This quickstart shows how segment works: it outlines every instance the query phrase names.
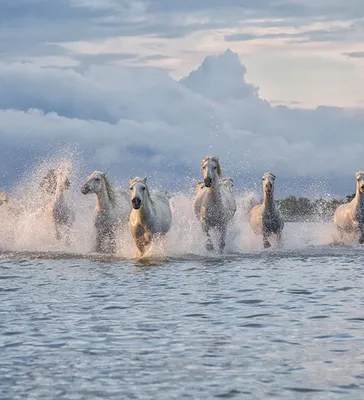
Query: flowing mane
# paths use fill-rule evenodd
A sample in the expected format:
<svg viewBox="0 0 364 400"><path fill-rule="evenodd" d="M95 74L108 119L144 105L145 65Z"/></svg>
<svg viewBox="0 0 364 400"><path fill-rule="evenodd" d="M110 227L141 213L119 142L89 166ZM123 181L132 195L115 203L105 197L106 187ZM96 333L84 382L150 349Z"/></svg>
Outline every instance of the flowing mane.
<svg viewBox="0 0 364 400"><path fill-rule="evenodd" d="M116 191L114 187L106 177L104 174L103 177L105 184L106 190L110 201L113 206L115 207L117 202L116 195Z"/></svg>

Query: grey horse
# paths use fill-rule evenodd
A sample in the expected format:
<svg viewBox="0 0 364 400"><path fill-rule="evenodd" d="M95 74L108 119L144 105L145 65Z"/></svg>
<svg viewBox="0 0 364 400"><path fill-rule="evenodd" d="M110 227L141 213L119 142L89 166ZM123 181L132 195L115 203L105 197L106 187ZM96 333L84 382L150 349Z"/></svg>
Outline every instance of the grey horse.
<svg viewBox="0 0 364 400"><path fill-rule="evenodd" d="M267 238L273 234L276 234L277 238L277 243L279 247L282 245L282 233L284 226L284 222L280 212L276 206L274 200L274 189L276 176L271 172L267 172L262 176L264 198L263 203L253 207L250 212L250 224L255 234L263 236L263 244L264 248L269 248L271 245Z"/></svg>
<svg viewBox="0 0 364 400"><path fill-rule="evenodd" d="M222 179L222 173L219 158L217 157L208 156L203 159L201 165L203 172L203 183L199 181L196 188L196 196L193 203L193 208L196 216L201 223L202 229L207 236L206 249L210 251L214 249L209 231L213 229L217 231L219 236L219 250L222 254L226 245L225 241L228 223L234 217L236 210L236 203L235 198L232 192L232 180L229 178Z"/></svg>

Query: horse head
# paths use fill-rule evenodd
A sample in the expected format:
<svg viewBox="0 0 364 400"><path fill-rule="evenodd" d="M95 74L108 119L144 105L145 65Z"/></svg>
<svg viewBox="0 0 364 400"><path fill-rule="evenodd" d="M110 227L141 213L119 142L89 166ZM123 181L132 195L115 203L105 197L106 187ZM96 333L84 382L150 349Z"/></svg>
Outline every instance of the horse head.
<svg viewBox="0 0 364 400"><path fill-rule="evenodd" d="M202 161L201 168L202 166L203 171L204 185L209 188L213 186L218 182L221 177L222 172L218 157L212 156L206 156Z"/></svg>
<svg viewBox="0 0 364 400"><path fill-rule="evenodd" d="M274 189L274 185L276 177L273 172L268 172L264 174L262 178L263 184L263 189L265 193L269 194L273 193Z"/></svg>
<svg viewBox="0 0 364 400"><path fill-rule="evenodd" d="M355 175L357 181L357 185L360 193L364 194L364 171L357 171Z"/></svg>
<svg viewBox="0 0 364 400"><path fill-rule="evenodd" d="M70 172L73 165L69 162L64 162L58 167L57 172L57 185L63 189L67 191L70 187L71 183L69 177Z"/></svg>
<svg viewBox="0 0 364 400"><path fill-rule="evenodd" d="M147 177L142 178L138 177L134 178L130 177L129 185L130 187L130 197L133 208L137 210L141 207L145 200L148 195L149 197L149 191L147 185Z"/></svg>
<svg viewBox="0 0 364 400"><path fill-rule="evenodd" d="M88 194L93 193L97 194L101 192L103 187L103 182L105 179L106 174L99 171L94 171L89 177L88 175L86 182L82 185L81 190L81 191L84 195Z"/></svg>

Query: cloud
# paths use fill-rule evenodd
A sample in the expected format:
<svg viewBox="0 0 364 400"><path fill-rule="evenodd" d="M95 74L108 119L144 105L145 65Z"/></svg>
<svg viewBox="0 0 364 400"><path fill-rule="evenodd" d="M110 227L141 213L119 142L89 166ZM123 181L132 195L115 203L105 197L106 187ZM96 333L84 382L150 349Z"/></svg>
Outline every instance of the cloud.
<svg viewBox="0 0 364 400"><path fill-rule="evenodd" d="M226 34L226 41L284 38L299 39L301 35L282 32L238 32L248 26L264 28L289 26L294 28L320 21L350 20L357 24L351 28L354 33L357 28L358 41L362 35L362 27L358 19L363 13L362 1L350 0L345 2L324 0L320 1L274 0L232 0L228 2L224 0L190 0L186 1L168 0L124 0L120 1L112 0L31 0L1 0L0 5L0 22L2 33L0 37L0 52L3 61L27 61L42 57L69 57L69 65L78 60L63 44L68 43L80 42L89 43L120 37L128 39L132 37L163 39L183 38L195 32L211 32L221 29L239 31L235 34ZM308 41L340 41L347 32L338 30L334 32L322 30L303 33ZM97 64L110 62L110 58L99 56ZM121 49L120 53L127 53Z"/></svg>
<svg viewBox="0 0 364 400"><path fill-rule="evenodd" d="M364 58L364 51L360 51L356 52L352 52L344 53L342 54L344 55L351 58Z"/></svg>
<svg viewBox="0 0 364 400"><path fill-rule="evenodd" d="M246 41L262 40L273 39L288 39L295 42L327 42L344 41L347 39L346 34L353 29L350 27L341 27L334 30L325 29L315 30L305 30L300 32L290 33L270 33L264 34L240 33L233 34L225 36L225 42Z"/></svg>
<svg viewBox="0 0 364 400"><path fill-rule="evenodd" d="M152 176L152 181L159 182L176 191L191 186L193 179L200 176L200 161L206 154L220 155L225 174L237 179L241 188L250 187L257 182L264 171L273 169L281 181L286 183L286 191L302 190L302 181L318 180L338 182L347 175L351 179L357 169L362 169L362 156L364 149L362 138L363 114L348 113L340 108L320 107L314 110L294 109L284 106L273 106L259 96L259 89L245 80L246 70L235 53L228 50L223 54L207 57L199 68L179 82L173 79L164 70L148 67L95 66L82 72L53 68L42 68L28 63L0 64L0 133L2 141L2 164L3 185L8 186L17 180L21 172L27 170L42 157L70 144L76 146L84 161L86 174L95 169L106 170L123 179L139 174Z"/></svg>

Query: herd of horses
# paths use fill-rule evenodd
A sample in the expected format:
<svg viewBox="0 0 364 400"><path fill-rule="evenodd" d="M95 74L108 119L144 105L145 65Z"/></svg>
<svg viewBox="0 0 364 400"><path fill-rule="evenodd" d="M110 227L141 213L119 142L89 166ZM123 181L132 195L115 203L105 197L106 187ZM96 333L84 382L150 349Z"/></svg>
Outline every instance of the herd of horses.
<svg viewBox="0 0 364 400"><path fill-rule="evenodd" d="M173 214L168 193L161 190L150 189L146 177L129 178L129 192L115 188L103 172L94 171L82 186L81 191L84 195L95 194L96 200L94 223L96 238L94 250L100 253L116 253L119 233L127 227L133 238L137 251L137 257L143 257L153 241L165 238L171 227ZM203 179L197 182L193 203L193 210L206 237L206 249L212 252L216 248L221 255L225 250L227 229L237 211L237 205L233 190L234 184L231 178L223 177L219 157L209 156L203 159L201 164ZM49 199L43 211L49 216L53 222L55 239L64 241L66 245L70 246L70 233L76 217L74 209L67 195L71 183L69 178L72 164L63 162L57 169L50 169L40 182L40 189ZM272 235L276 236L277 247L282 247L282 234L285 224L274 198L274 193L276 176L270 171L262 176L263 192L263 201L251 207L249 222L254 233L261 236L264 248L271 247L270 239ZM351 202L338 207L334 215L334 223L343 242L346 235L354 235L360 244L364 244L364 172L356 172L356 195ZM0 206L8 202L10 197L5 193L0 191ZM217 235L217 242L214 247L211 234L214 230Z"/></svg>

